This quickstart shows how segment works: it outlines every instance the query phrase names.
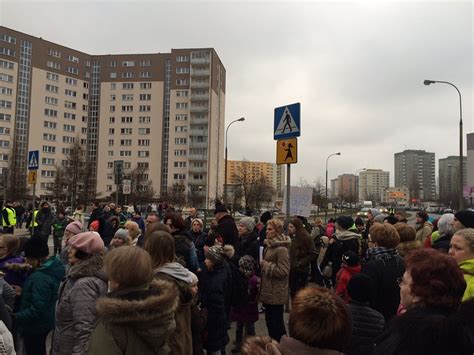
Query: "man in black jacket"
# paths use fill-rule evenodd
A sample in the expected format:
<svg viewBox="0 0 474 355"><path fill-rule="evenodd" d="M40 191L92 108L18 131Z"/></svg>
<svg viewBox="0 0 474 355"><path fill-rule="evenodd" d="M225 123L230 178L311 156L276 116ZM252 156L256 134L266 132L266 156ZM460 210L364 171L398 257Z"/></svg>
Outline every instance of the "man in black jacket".
<svg viewBox="0 0 474 355"><path fill-rule="evenodd" d="M215 218L217 222L217 227L215 231L217 234L221 235L224 240L225 245L229 244L235 247L237 246L238 236L238 231L234 219L229 215L225 206L221 204L222 205L216 205L216 208L214 212Z"/></svg>

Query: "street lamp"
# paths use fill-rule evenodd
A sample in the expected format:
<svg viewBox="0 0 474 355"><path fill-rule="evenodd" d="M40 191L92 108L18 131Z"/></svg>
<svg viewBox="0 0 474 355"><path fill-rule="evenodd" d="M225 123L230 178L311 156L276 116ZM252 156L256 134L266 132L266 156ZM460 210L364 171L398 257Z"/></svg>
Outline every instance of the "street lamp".
<svg viewBox="0 0 474 355"><path fill-rule="evenodd" d="M329 155L326 160L326 168L325 175L326 179L325 188L326 206L325 213L325 223L327 223L328 205L328 162L329 158L333 156L338 155L340 156L341 154L339 151L338 153L334 153Z"/></svg>
<svg viewBox="0 0 474 355"><path fill-rule="evenodd" d="M462 210L464 205L463 190L464 179L463 178L463 132L462 109L462 99L461 94L457 86L451 83L446 81L424 80L424 85L429 86L427 85L438 83L446 84L451 86L455 88L458 93L459 97L459 108L460 112L459 129L459 173L460 171L459 178L459 192L458 190L459 198L459 210Z"/></svg>
<svg viewBox="0 0 474 355"><path fill-rule="evenodd" d="M355 174L354 174L356 178L355 194L356 196L356 205L359 201L359 198L358 193L359 189L358 187L359 183L357 175L360 171L365 171L368 169L364 168L359 168L361 169L356 170Z"/></svg>
<svg viewBox="0 0 474 355"><path fill-rule="evenodd" d="M228 154L228 150L227 145L228 139L227 137L228 131L230 127L233 123L240 122L242 122L246 119L243 117L240 118L235 120L229 123L226 129L225 140L225 172L224 191L224 195L223 199L224 205L226 205L227 193L227 172Z"/></svg>

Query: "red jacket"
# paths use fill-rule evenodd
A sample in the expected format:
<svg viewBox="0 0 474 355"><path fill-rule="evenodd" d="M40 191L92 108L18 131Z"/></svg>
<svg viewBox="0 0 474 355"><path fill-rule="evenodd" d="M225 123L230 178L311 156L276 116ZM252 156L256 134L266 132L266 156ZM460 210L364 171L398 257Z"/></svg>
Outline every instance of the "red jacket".
<svg viewBox="0 0 474 355"><path fill-rule="evenodd" d="M361 265L350 267L343 263L336 277L336 294L338 295L347 303L351 300L347 292L347 287L348 283L352 276L360 272L361 270Z"/></svg>

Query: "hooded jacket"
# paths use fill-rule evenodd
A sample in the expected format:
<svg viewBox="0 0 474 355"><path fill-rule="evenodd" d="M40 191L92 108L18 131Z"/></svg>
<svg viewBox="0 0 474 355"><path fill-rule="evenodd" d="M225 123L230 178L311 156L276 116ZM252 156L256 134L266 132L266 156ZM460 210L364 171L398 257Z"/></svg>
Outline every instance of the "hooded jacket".
<svg viewBox="0 0 474 355"><path fill-rule="evenodd" d="M336 291L335 289L336 294L342 298L346 303L350 301L350 297L347 292L347 286L350 280L353 276L361 271L361 265L351 266L353 267L347 266L349 265L342 264L342 266L338 273L336 277Z"/></svg>
<svg viewBox="0 0 474 355"><path fill-rule="evenodd" d="M99 321L89 339L88 354L95 355L115 355L119 354L132 355L138 354L143 355L164 355L171 354L168 342L171 334L175 329L174 313L178 299L178 292L174 284L161 280L154 280L151 285L120 290L111 293L106 297L100 298L97 302L96 308Z"/></svg>
<svg viewBox="0 0 474 355"><path fill-rule="evenodd" d="M432 232L433 226L430 222L427 221L422 224L417 224L416 227L416 240L418 241L423 245L424 245L425 239L430 236Z"/></svg>
<svg viewBox="0 0 474 355"><path fill-rule="evenodd" d="M19 311L15 314L19 333L23 335L41 334L49 332L54 328L55 314L55 307L59 286L65 274L65 270L63 264L55 257L51 257L44 262L42 266L32 272L25 282L22 292Z"/></svg>
<svg viewBox="0 0 474 355"><path fill-rule="evenodd" d="M107 279L105 274L102 270L103 264L103 257L100 255L95 255L70 267L66 280L60 285L58 301L56 308L56 321L52 347L52 355L84 354L86 350L89 337L95 326L96 322L96 315L95 304L97 299L107 294Z"/></svg>
<svg viewBox="0 0 474 355"><path fill-rule="evenodd" d="M326 252L326 260L332 263L333 272L332 277L334 284L336 280L336 276L338 272L341 267L342 261L342 256L346 251L350 250L354 252L359 255L359 236L358 234L348 230L336 230L335 235L332 240L331 240Z"/></svg>
<svg viewBox="0 0 474 355"><path fill-rule="evenodd" d="M469 299L474 299L474 259L470 259L462 262L459 265L464 275L464 279L465 279L467 285L464 293L462 301L465 301Z"/></svg>
<svg viewBox="0 0 474 355"><path fill-rule="evenodd" d="M289 237L283 235L279 235L272 239L267 238L264 243L266 247L264 251L263 259L267 262L261 271L261 281L260 300L262 303L274 305L281 305L285 304L288 298L288 289L290 265L289 256L289 249L291 241Z"/></svg>
<svg viewBox="0 0 474 355"><path fill-rule="evenodd" d="M160 280L167 281L175 285L178 290L178 303L174 313L175 329L171 332L170 337L169 346L171 350L171 354L192 354L192 348L191 315L191 305L193 298L190 287L193 281L190 272L180 264L176 262L168 263L158 268L154 271L155 275L155 280Z"/></svg>
<svg viewBox="0 0 474 355"><path fill-rule="evenodd" d="M234 220L231 216L227 214L222 217L219 221L215 232L222 236L224 239L224 244L230 244L236 247L238 239L238 232L236 224Z"/></svg>
<svg viewBox="0 0 474 355"><path fill-rule="evenodd" d="M303 355L342 355L344 354L336 350L328 349L324 349L312 347L294 338L284 335L281 339L279 344L275 341L270 341L265 344L265 348L259 353L267 355L296 355L294 354Z"/></svg>
<svg viewBox="0 0 474 355"><path fill-rule="evenodd" d="M292 238L289 250L290 256L290 268L292 272L299 272L306 273L310 271L310 267L311 263L315 261L318 256L315 245L308 233L301 235L297 235Z"/></svg>

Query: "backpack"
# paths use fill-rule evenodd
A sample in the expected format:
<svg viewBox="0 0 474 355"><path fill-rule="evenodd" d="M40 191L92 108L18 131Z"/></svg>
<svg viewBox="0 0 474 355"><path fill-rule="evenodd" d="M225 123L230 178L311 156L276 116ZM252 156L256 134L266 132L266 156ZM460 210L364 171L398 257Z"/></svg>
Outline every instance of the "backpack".
<svg viewBox="0 0 474 355"><path fill-rule="evenodd" d="M236 307L242 306L248 303L249 293L248 281L246 277L241 273L239 269L234 263L230 262L229 264L230 266L232 278L231 291L231 306Z"/></svg>

